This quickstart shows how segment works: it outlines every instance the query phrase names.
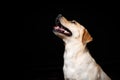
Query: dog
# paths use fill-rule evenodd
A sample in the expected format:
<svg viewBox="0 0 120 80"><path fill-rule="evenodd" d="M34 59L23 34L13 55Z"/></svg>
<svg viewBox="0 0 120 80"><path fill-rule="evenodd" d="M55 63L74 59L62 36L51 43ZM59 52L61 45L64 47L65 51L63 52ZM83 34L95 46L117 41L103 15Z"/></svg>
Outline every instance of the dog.
<svg viewBox="0 0 120 80"><path fill-rule="evenodd" d="M62 39L65 44L64 59L64 63L63 67L64 77L65 80L111 80L111 79L102 69L96 62L92 56L91 56L89 51L86 46L87 44L88 43L92 41L93 40L92 36L91 36L86 28L82 25L76 21L74 20L70 21L65 18L65 17L60 14L57 17L55 22L56 26L53 27L53 33L57 36Z"/></svg>

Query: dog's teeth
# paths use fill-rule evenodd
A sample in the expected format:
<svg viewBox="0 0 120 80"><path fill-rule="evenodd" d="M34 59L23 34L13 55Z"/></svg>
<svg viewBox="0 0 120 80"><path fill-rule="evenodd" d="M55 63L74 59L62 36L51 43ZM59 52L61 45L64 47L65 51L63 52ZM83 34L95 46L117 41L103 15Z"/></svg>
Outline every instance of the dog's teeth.
<svg viewBox="0 0 120 80"><path fill-rule="evenodd" d="M64 31L64 33L69 33L66 31Z"/></svg>
<svg viewBox="0 0 120 80"><path fill-rule="evenodd" d="M66 33L68 31L63 31Z"/></svg>

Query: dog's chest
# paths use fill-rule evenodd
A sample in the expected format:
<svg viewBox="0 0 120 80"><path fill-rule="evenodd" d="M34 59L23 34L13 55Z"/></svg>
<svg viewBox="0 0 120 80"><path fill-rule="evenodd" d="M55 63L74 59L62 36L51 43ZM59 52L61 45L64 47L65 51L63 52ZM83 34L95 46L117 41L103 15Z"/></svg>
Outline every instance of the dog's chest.
<svg viewBox="0 0 120 80"><path fill-rule="evenodd" d="M84 57L80 59L75 59L75 56L74 55L72 56L65 54L64 57L64 65L63 70L66 77L70 78L74 78L82 76L86 76L87 74L86 75L87 69L87 65L89 64L85 64L84 61L85 57ZM72 53L71 52L71 54L72 54Z"/></svg>
<svg viewBox="0 0 120 80"><path fill-rule="evenodd" d="M64 57L64 65L63 69L65 77L75 79L76 80L76 78L78 78L82 80L86 79L87 76L88 78L88 73L91 71L88 71L92 68L90 67L93 67L93 64L90 65L88 64L92 62L90 61L93 61L91 57L89 56L91 55L87 55L87 53L82 54L78 57L79 56L75 56L77 55L75 51L69 51L71 52L67 51L67 53L65 50ZM89 65L89 67L87 66Z"/></svg>

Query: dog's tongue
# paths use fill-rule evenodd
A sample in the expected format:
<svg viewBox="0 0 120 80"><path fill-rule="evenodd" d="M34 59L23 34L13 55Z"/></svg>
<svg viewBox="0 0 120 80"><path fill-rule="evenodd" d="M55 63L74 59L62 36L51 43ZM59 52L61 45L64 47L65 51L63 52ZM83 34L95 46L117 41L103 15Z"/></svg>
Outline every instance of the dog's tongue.
<svg viewBox="0 0 120 80"><path fill-rule="evenodd" d="M61 27L58 26L54 26L54 29L57 30Z"/></svg>
<svg viewBox="0 0 120 80"><path fill-rule="evenodd" d="M56 30L64 31L64 29L62 27L56 26L53 28Z"/></svg>
<svg viewBox="0 0 120 80"><path fill-rule="evenodd" d="M59 26L54 26L54 30L60 32L67 34L68 34L70 33L63 28Z"/></svg>

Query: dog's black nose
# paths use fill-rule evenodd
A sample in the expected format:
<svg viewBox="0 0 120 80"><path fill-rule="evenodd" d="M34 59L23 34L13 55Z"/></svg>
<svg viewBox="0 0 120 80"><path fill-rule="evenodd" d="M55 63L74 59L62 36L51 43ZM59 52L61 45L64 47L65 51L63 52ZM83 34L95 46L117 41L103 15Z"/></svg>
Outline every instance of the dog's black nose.
<svg viewBox="0 0 120 80"><path fill-rule="evenodd" d="M56 18L55 23L58 24L60 23L59 20L62 16L62 14L59 14Z"/></svg>
<svg viewBox="0 0 120 80"><path fill-rule="evenodd" d="M58 14L57 18L60 19L58 18L62 17L62 14Z"/></svg>

